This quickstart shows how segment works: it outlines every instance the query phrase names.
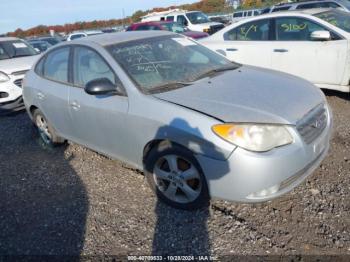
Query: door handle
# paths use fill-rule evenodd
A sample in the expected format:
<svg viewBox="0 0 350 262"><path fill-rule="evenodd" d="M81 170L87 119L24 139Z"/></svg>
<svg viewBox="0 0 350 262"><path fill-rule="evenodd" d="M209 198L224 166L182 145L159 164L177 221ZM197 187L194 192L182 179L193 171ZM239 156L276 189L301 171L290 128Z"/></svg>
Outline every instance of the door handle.
<svg viewBox="0 0 350 262"><path fill-rule="evenodd" d="M39 92L37 93L37 97L39 100L43 100L45 97L45 95L43 93Z"/></svg>
<svg viewBox="0 0 350 262"><path fill-rule="evenodd" d="M236 48L227 48L226 51L234 52L239 50Z"/></svg>
<svg viewBox="0 0 350 262"><path fill-rule="evenodd" d="M79 106L78 102L74 101L70 104L71 106L74 110L79 110L80 108L80 104Z"/></svg>
<svg viewBox="0 0 350 262"><path fill-rule="evenodd" d="M288 50L286 49L274 49L274 52L280 52L281 53L288 52Z"/></svg>

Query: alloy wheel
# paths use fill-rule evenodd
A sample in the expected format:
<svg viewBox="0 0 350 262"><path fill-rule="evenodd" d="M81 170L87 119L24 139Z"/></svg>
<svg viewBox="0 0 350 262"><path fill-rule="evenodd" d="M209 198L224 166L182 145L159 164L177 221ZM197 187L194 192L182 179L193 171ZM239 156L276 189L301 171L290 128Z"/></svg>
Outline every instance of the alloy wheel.
<svg viewBox="0 0 350 262"><path fill-rule="evenodd" d="M156 185L159 190L162 194L172 201L184 204L189 203L194 201L198 198L201 193L202 187L202 183L200 174L196 167L189 161L183 158L176 155L167 155L160 158L156 163L153 173L153 177Z"/></svg>

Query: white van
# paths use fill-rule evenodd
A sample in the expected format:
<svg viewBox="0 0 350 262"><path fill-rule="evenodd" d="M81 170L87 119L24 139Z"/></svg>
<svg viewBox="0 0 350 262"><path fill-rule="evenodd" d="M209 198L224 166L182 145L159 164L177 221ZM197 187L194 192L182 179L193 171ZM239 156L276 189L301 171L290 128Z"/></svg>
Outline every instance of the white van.
<svg viewBox="0 0 350 262"><path fill-rule="evenodd" d="M224 24L216 22L211 22L207 15L202 12L198 11L189 11L178 9L174 9L162 12L157 12L151 13L143 17L142 18L142 22L159 21L173 21L181 24L185 26L189 29L193 31L198 31L207 33L212 34L224 28Z"/></svg>
<svg viewBox="0 0 350 262"><path fill-rule="evenodd" d="M243 10L234 12L232 16L232 23L237 22L243 19L251 17L260 15L261 14L261 10L257 9L252 9L248 10Z"/></svg>

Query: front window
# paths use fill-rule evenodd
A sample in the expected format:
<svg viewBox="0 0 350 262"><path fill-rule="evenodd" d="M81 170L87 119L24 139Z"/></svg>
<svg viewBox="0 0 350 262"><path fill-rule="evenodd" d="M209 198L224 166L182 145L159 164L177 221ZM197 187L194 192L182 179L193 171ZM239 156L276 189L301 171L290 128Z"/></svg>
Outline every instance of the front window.
<svg viewBox="0 0 350 262"><path fill-rule="evenodd" d="M186 13L186 15L192 24L197 24L206 23L210 22L210 20L204 13L200 12L192 12L190 13Z"/></svg>
<svg viewBox="0 0 350 262"><path fill-rule="evenodd" d="M163 92L170 89L164 88L166 85L177 84L176 88L183 87L186 83L188 84L201 78L207 73L227 67L234 66L238 67L238 65L234 64L225 58L189 39L179 36L163 36L127 42L110 46L107 48L112 55L138 87L146 93Z"/></svg>
<svg viewBox="0 0 350 262"><path fill-rule="evenodd" d="M90 81L98 79L105 78L109 79L112 83L116 84L115 78L114 74L108 65L101 57L101 56L94 51L88 48L82 47L76 47L74 51L74 61L73 65L74 79L74 84L81 87L85 87Z"/></svg>
<svg viewBox="0 0 350 262"><path fill-rule="evenodd" d="M33 47L32 47L25 42L20 40L15 40L13 41L4 41L0 42L0 60L8 59L13 58L19 57L36 55L38 54Z"/></svg>
<svg viewBox="0 0 350 262"><path fill-rule="evenodd" d="M349 13L339 10L332 10L330 11L323 12L321 13L315 14L315 16L339 28L345 31L350 33L350 17Z"/></svg>
<svg viewBox="0 0 350 262"><path fill-rule="evenodd" d="M296 17L285 17L281 18L276 18L276 41L312 41L311 36L312 32L317 31L322 31L327 30L319 25L315 23L305 19Z"/></svg>

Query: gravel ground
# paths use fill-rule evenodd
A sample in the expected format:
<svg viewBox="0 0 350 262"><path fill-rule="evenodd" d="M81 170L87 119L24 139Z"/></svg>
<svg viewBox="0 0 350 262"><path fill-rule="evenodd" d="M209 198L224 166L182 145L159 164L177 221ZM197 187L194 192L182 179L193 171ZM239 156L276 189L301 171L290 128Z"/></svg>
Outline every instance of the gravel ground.
<svg viewBox="0 0 350 262"><path fill-rule="evenodd" d="M308 180L292 192L272 202L254 205L238 204L221 201L214 201L209 209L195 212L188 212L172 209L157 201L148 187L141 172L132 169L115 160L111 160L80 146L73 144L53 149L45 148L41 143L28 118L25 113L0 118L0 255L21 254L41 255L46 254L93 255L148 254L177 255L198 254L202 255L255 254L265 255L270 254L350 254L350 102L348 96L328 91L327 96L335 117L334 135L330 153L321 166Z"/></svg>

